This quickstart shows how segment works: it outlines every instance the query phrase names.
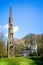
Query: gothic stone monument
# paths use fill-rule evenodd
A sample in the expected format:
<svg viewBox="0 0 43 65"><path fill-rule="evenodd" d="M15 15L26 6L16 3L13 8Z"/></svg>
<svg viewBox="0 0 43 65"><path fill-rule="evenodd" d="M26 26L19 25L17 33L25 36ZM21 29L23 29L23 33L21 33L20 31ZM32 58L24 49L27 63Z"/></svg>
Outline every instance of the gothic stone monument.
<svg viewBox="0 0 43 65"><path fill-rule="evenodd" d="M8 37L7 48L7 56L9 57L13 57L14 55L14 46L13 35L13 27L12 16L12 7L10 7L10 13L9 22L8 33Z"/></svg>

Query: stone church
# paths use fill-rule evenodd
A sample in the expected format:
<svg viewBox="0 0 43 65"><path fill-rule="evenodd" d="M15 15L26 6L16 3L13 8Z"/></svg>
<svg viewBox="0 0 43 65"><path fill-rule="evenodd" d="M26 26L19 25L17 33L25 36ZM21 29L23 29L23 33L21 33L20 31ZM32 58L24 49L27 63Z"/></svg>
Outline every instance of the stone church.
<svg viewBox="0 0 43 65"><path fill-rule="evenodd" d="M12 7L10 7L10 12L9 23L8 33L8 37L7 46L7 56L9 57L13 57L14 55L14 45L13 34L13 26L12 15Z"/></svg>

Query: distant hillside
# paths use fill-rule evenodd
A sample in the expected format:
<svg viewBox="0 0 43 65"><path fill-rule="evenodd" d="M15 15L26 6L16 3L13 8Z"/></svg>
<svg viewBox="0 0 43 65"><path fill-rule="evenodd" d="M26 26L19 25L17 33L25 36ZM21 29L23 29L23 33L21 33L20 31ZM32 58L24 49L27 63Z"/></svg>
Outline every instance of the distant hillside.
<svg viewBox="0 0 43 65"><path fill-rule="evenodd" d="M28 34L21 39L17 39L15 38L16 43L19 43L17 44L22 43L23 43L27 40L28 41L31 39L35 41L40 40L41 36L42 35L36 34L38 35L31 33L29 34Z"/></svg>
<svg viewBox="0 0 43 65"><path fill-rule="evenodd" d="M29 39L31 37L29 36L35 37L36 35L32 33L29 33L31 34L27 34L24 38L23 36L23 39Z"/></svg>

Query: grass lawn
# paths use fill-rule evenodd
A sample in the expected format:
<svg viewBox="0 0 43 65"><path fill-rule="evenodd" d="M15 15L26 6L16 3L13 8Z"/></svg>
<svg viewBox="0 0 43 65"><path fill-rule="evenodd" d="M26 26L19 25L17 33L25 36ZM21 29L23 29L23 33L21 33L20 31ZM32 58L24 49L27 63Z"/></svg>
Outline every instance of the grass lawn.
<svg viewBox="0 0 43 65"><path fill-rule="evenodd" d="M0 65L43 65L43 62L39 60L35 59L31 59L24 57L17 57L13 58L4 58L0 59Z"/></svg>

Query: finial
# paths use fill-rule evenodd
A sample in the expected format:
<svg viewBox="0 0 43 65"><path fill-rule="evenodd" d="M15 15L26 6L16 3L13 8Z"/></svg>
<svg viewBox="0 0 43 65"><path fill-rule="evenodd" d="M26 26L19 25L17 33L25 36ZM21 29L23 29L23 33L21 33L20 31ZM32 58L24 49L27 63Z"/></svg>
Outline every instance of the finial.
<svg viewBox="0 0 43 65"><path fill-rule="evenodd" d="M12 6L10 6L10 18L12 18Z"/></svg>

